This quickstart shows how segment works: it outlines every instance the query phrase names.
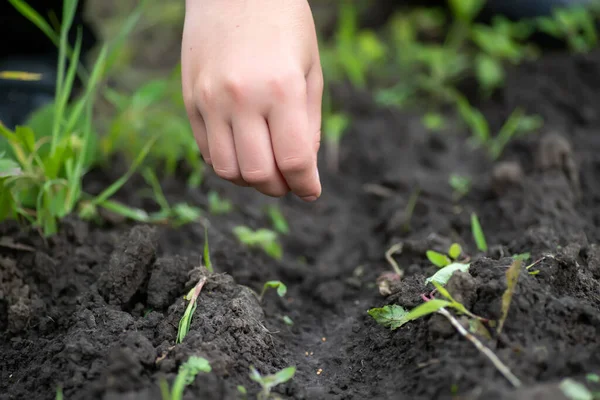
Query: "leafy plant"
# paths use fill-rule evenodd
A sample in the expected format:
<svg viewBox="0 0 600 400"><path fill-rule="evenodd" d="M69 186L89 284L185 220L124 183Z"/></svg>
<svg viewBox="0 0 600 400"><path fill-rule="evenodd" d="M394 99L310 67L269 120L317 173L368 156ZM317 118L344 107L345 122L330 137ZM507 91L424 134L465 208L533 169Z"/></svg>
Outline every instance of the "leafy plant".
<svg viewBox="0 0 600 400"><path fill-rule="evenodd" d="M451 264L453 261L458 259L462 253L462 247L457 243L453 243L449 248L447 254L443 254L432 250L427 250L426 253L427 258L435 265L440 268L446 267L446 266Z"/></svg>
<svg viewBox="0 0 600 400"><path fill-rule="evenodd" d="M472 234L478 249L483 252L487 252L488 248L486 239L481 226L478 218L476 214L472 212L471 216L471 220Z"/></svg>
<svg viewBox="0 0 600 400"><path fill-rule="evenodd" d="M54 32L46 21L22 0L10 0L12 4L58 44L59 50L55 98L53 103L40 110L31 120L35 122L37 132L29 126L17 126L14 131L0 124L0 152L4 153L3 160L10 160L18 165L19 173L12 173L1 180L3 199L1 205L0 216L5 218L19 216L23 217L38 227L48 236L57 232L59 220L74 211L80 206L80 213L90 215L97 206L111 205L109 198L122 186L148 153L153 142L149 140L140 151L129 172L99 195L93 198L82 191L82 178L95 161L95 136L92 129L92 112L99 84L105 71L110 47L106 44L102 47L84 88L82 96L71 104L69 102L79 66L79 59L82 43L82 30L78 30L74 47L70 50L68 39L77 6L77 0L66 0L63 9L62 22L59 33ZM134 216L138 212L123 206L115 209ZM45 121L45 125L38 122Z"/></svg>
<svg viewBox="0 0 600 400"><path fill-rule="evenodd" d="M449 184L453 190L453 196L456 201L463 197L467 195L470 190L471 186L471 179L468 177L452 173L449 178Z"/></svg>
<svg viewBox="0 0 600 400"><path fill-rule="evenodd" d="M263 301L262 300L267 290L270 288L276 289L277 293L279 297L284 297L287 292L287 286L283 283L279 281L267 281L263 286L263 288L259 296L259 301Z"/></svg>
<svg viewBox="0 0 600 400"><path fill-rule="evenodd" d="M163 400L182 400L185 388L191 384L200 372L209 373L212 371L209 361L202 357L195 356L191 356L186 362L181 365L170 392L166 381L162 380L160 385L162 397Z"/></svg>
<svg viewBox="0 0 600 400"><path fill-rule="evenodd" d="M203 287L207 280L207 277L202 277L199 281L188 293L184 298L188 303L184 314L180 320L177 334L176 343L182 343L184 339L187 335L190 329L192 318L195 311L197 307L197 300Z"/></svg>
<svg viewBox="0 0 600 400"><path fill-rule="evenodd" d="M283 369L271 375L262 376L257 369L252 366L250 368L250 379L257 383L261 386L262 390L257 395L258 400L268 400L271 396L271 390L276 386L286 382L292 379L296 371L296 367L291 366Z"/></svg>
<svg viewBox="0 0 600 400"><path fill-rule="evenodd" d="M438 284L444 286L449 280L453 274L457 271L467 272L471 264L465 263L454 262L447 265L440 269L434 274L426 279L424 283L433 283L434 285Z"/></svg>
<svg viewBox="0 0 600 400"><path fill-rule="evenodd" d="M228 200L220 197L216 191L210 191L207 196L208 203L209 207L209 212L216 215L221 214L227 214L233 210L233 204Z"/></svg>
<svg viewBox="0 0 600 400"><path fill-rule="evenodd" d="M274 205L268 205L267 208L267 213L269 216L274 229L279 233L285 235L289 234L289 226L283 214L278 206Z"/></svg>
<svg viewBox="0 0 600 400"><path fill-rule="evenodd" d="M282 258L283 251L278 239L277 233L271 230L265 228L259 229L255 231L246 226L236 226L233 230L233 232L241 243L251 248L260 248L270 256L278 260Z"/></svg>
<svg viewBox="0 0 600 400"><path fill-rule="evenodd" d="M536 26L539 30L556 38L561 39L565 39L571 50L577 52L588 52L596 46L598 40L595 21L593 15L584 7L574 7L558 8L554 9L551 16L541 16L535 19Z"/></svg>

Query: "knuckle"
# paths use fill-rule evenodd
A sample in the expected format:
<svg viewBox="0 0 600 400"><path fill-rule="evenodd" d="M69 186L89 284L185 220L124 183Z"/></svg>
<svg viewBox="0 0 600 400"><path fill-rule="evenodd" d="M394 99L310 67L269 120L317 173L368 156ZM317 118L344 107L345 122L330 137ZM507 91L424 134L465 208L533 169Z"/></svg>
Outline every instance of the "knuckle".
<svg viewBox="0 0 600 400"><path fill-rule="evenodd" d="M194 97L190 103L191 104L198 104L206 106L213 104L215 98L214 91L211 84L205 81L200 81L196 86L194 92Z"/></svg>
<svg viewBox="0 0 600 400"><path fill-rule="evenodd" d="M262 169L247 169L241 171L242 178L248 183L252 185L258 184L262 184L270 181L270 174L266 171Z"/></svg>
<svg viewBox="0 0 600 400"><path fill-rule="evenodd" d="M240 180L240 174L238 169L233 167L213 166L214 172L221 178L230 181Z"/></svg>
<svg viewBox="0 0 600 400"><path fill-rule="evenodd" d="M286 74L280 74L269 79L268 84L270 91L277 99L284 99L286 98L303 96L306 90L306 82L303 74L293 73L288 73Z"/></svg>
<svg viewBox="0 0 600 400"><path fill-rule="evenodd" d="M281 160L278 164L280 171L284 174L289 174L302 173L307 171L311 168L313 164L313 160L309 157L288 157Z"/></svg>
<svg viewBox="0 0 600 400"><path fill-rule="evenodd" d="M246 80L233 76L231 76L224 80L223 85L224 90L234 102L239 103L245 102L248 97L249 91L248 84L244 81Z"/></svg>

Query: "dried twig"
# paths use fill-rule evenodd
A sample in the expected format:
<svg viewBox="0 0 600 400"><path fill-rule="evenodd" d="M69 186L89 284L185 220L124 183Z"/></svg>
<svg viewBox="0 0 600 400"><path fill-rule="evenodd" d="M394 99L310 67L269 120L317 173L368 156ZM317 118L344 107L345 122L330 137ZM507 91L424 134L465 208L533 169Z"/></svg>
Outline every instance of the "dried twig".
<svg viewBox="0 0 600 400"><path fill-rule="evenodd" d="M385 255L386 259L392 267L397 275L401 276L404 274L403 273L396 261L393 259L392 255L402 251L403 245L402 241L401 242L394 245L393 245L386 251Z"/></svg>
<svg viewBox="0 0 600 400"><path fill-rule="evenodd" d="M444 308L440 308L437 312L447 318L450 322L462 336L468 340L482 353L490 360L501 374L516 388L521 387L521 382L499 358L487 347L482 343L473 335L466 330L451 313Z"/></svg>

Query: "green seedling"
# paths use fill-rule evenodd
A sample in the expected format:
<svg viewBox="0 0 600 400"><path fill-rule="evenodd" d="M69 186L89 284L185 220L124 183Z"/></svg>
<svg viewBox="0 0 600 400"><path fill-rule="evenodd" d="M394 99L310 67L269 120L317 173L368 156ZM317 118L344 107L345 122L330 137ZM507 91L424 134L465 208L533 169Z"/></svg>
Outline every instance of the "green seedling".
<svg viewBox="0 0 600 400"><path fill-rule="evenodd" d="M446 122L443 116L439 113L429 112L424 115L422 119L423 124L427 130L434 132L438 132L444 129Z"/></svg>
<svg viewBox="0 0 600 400"><path fill-rule="evenodd" d="M147 155L154 141L149 140L139 153L127 174L97 196L90 196L82 191L82 178L96 161L96 136L92 129L92 113L100 83L106 71L109 54L109 44L104 45L100 51L90 74L86 76L83 94L70 104L73 87L80 64L79 59L82 43L82 30L78 30L74 47L70 49L68 39L77 6L77 0L65 1L59 32L55 32L46 21L22 0L11 0L11 4L55 42L59 49L55 97L54 102L34 113L26 126L18 126L12 131L0 123L0 153L4 153L3 159L9 159L16 163L21 173L12 175L1 181L3 196L0 213L3 218L20 216L39 227L47 237L58 231L58 221L78 209L82 217L95 214L96 208L107 205L126 216L132 215L142 218L145 212L118 205L109 199L127 180Z"/></svg>
<svg viewBox="0 0 600 400"><path fill-rule="evenodd" d="M462 247L457 243L453 243L449 248L447 254L443 254L432 250L427 250L426 253L427 258L436 266L440 268L446 267L456 260L461 256L462 252Z"/></svg>
<svg viewBox="0 0 600 400"><path fill-rule="evenodd" d="M277 293L279 297L284 297L287 292L287 286L283 283L279 281L267 281L263 286L263 288L259 296L259 301L262 301L263 298L268 289L271 288L276 289Z"/></svg>
<svg viewBox="0 0 600 400"><path fill-rule="evenodd" d="M567 399L572 400L594 400L600 398L594 395L584 384L578 382L571 378L565 378L560 382L559 387L562 392Z"/></svg>
<svg viewBox="0 0 600 400"><path fill-rule="evenodd" d="M210 255L209 241L208 234L208 227L205 226L205 236L203 252L203 258L205 266L210 273L212 274L214 271Z"/></svg>
<svg viewBox="0 0 600 400"><path fill-rule="evenodd" d="M453 190L453 197L456 202L468 194L471 188L471 179L468 177L452 173L449 178L449 184Z"/></svg>
<svg viewBox="0 0 600 400"><path fill-rule="evenodd" d="M56 394L55 399L58 400L64 400L64 398L62 386L59 385L56 390Z"/></svg>
<svg viewBox="0 0 600 400"><path fill-rule="evenodd" d="M593 373L588 373L590 374L586 374L586 380L593 383L600 383L600 375Z"/></svg>
<svg viewBox="0 0 600 400"><path fill-rule="evenodd" d="M405 232L409 232L411 229L411 222L414 212L416 206L419 198L421 189L418 187L412 191L407 203L405 210L405 222L403 228Z"/></svg>
<svg viewBox="0 0 600 400"><path fill-rule="evenodd" d="M161 390L162 400L182 400L184 391L186 387L193 383L194 379L200 372L209 373L212 371L209 361L202 357L195 356L191 356L187 361L180 366L178 373L172 386L171 391L169 391L168 385L165 380L162 380L160 386Z"/></svg>
<svg viewBox="0 0 600 400"><path fill-rule="evenodd" d="M268 229L259 229L255 231L245 226L236 226L233 230L233 232L241 243L251 248L260 248L267 254L275 259L280 260L283 255L283 251L278 239L277 233Z"/></svg>
<svg viewBox="0 0 600 400"><path fill-rule="evenodd" d="M596 29L596 24L593 15L584 7L569 7L555 9L550 17L546 16L538 17L535 21L536 25L539 30L556 38L561 39L565 39L570 49L575 52L588 52L596 46L598 40Z"/></svg>
<svg viewBox="0 0 600 400"><path fill-rule="evenodd" d="M146 181L151 187L154 195L153 199L156 201L160 208L160 210L147 217L147 222L168 222L177 227L198 221L202 216L202 212L199 208L183 203L178 203L173 206L170 206L163 192L159 181L154 172L147 166L142 173Z"/></svg>
<svg viewBox="0 0 600 400"><path fill-rule="evenodd" d="M339 167L339 152L341 139L348 128L350 124L350 119L346 114L340 113L334 113L325 115L323 127L323 135L326 148L328 162L327 160L328 169L333 172L337 172Z"/></svg>
<svg viewBox="0 0 600 400"><path fill-rule="evenodd" d="M296 371L296 367L288 367L281 370L272 375L262 376L252 365L250 368L250 379L257 383L261 386L262 390L257 395L258 400L268 400L271 396L271 390L276 386L285 383L292 379Z"/></svg>
<svg viewBox="0 0 600 400"><path fill-rule="evenodd" d="M237 388L238 392L245 398L247 395L247 389L242 385L238 385Z"/></svg>
<svg viewBox="0 0 600 400"><path fill-rule="evenodd" d="M207 280L207 277L202 277L196 285L188 293L183 299L189 302L184 313L179 323L178 331L176 341L176 343L182 343L184 339L187 335L190 329L192 318L195 311L197 307L197 300L203 287Z"/></svg>
<svg viewBox="0 0 600 400"><path fill-rule="evenodd" d="M527 252L526 253L516 254L515 254L512 256L513 260L520 260L524 262L528 261L531 258L531 254Z"/></svg>
<svg viewBox="0 0 600 400"><path fill-rule="evenodd" d="M470 264L466 263L454 262L448 265L447 265L440 269L434 274L425 280L425 284L431 283L435 285L437 284L445 286L453 274L457 271L467 272L469 270Z"/></svg>
<svg viewBox="0 0 600 400"><path fill-rule="evenodd" d="M522 264L522 260L515 260L507 270L506 273L506 279L507 287L502 297L501 316L498 322L497 334L500 335L503 329L510 307L511 302L516 288L517 283L521 270Z"/></svg>
<svg viewBox="0 0 600 400"><path fill-rule="evenodd" d="M482 252L487 252L488 248L487 242L481 226L478 218L476 214L472 212L471 217L471 222L472 234L478 249Z"/></svg>
<svg viewBox="0 0 600 400"><path fill-rule="evenodd" d="M283 322L287 325L289 326L293 326L294 325L293 320L288 316L286 315L282 317Z"/></svg>
<svg viewBox="0 0 600 400"><path fill-rule="evenodd" d="M483 114L478 110L470 105L468 101L461 95L455 95L455 101L460 115L471 131L472 136L472 140L475 144L484 148L492 160L497 160L502 154L505 148L511 140L539 130L543 124L543 120L538 116L528 116L520 109L515 110L500 129L497 135L492 136L489 125Z"/></svg>
<svg viewBox="0 0 600 400"><path fill-rule="evenodd" d="M272 225L276 232L285 235L289 234L289 226L279 207L275 205L268 205L267 208L267 213L271 221Z"/></svg>
<svg viewBox="0 0 600 400"><path fill-rule="evenodd" d="M233 205L230 201L219 196L219 194L215 191L210 191L207 196L208 203L209 207L209 212L215 215L226 214L230 213L233 209Z"/></svg>

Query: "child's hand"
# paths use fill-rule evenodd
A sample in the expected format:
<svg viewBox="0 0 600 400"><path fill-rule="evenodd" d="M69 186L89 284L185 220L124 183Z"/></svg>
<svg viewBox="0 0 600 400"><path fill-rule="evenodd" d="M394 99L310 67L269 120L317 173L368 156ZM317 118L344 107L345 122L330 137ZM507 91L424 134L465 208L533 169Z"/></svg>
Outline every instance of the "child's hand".
<svg viewBox="0 0 600 400"><path fill-rule="evenodd" d="M183 92L187 110L198 145L205 160L220 177L245 186L251 186L269 196L282 196L291 191L307 201L316 200L322 192L317 170L317 153L320 141L321 107L323 81L314 22L307 0L188 0L182 46L182 70Z"/></svg>

